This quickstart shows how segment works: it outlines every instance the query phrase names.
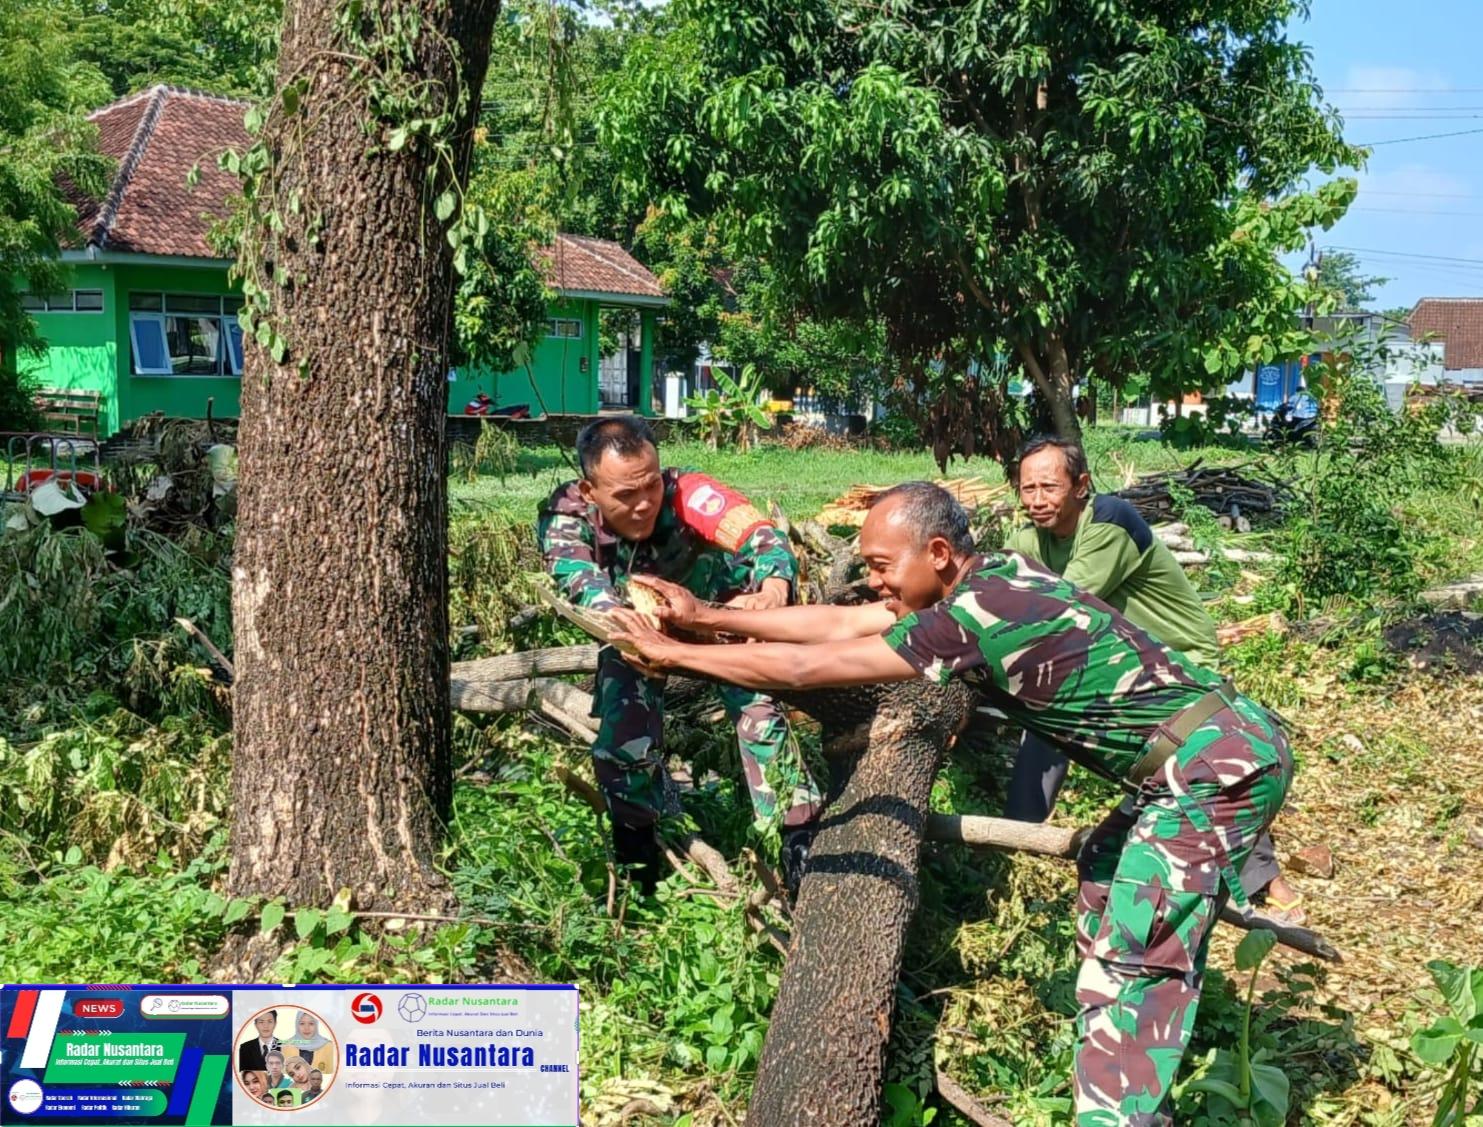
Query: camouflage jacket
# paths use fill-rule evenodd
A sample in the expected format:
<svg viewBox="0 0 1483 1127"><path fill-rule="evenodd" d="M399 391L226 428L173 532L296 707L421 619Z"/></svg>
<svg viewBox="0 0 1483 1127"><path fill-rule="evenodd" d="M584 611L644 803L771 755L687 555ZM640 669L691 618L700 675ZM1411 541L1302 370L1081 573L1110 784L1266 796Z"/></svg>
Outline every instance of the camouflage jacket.
<svg viewBox="0 0 1483 1127"><path fill-rule="evenodd" d="M671 468L663 471L664 500L652 535L642 542L625 541L603 527L599 511L583 499L576 480L560 486L540 508L537 532L545 566L564 596L577 605L601 610L622 603L616 587L630 574L653 574L681 584L703 598L716 599L755 589L768 577L794 581L799 567L782 534L745 497L705 475Z"/></svg>
<svg viewBox="0 0 1483 1127"><path fill-rule="evenodd" d="M1103 775L1123 778L1157 728L1221 683L1221 677L1158 642L1101 600L1015 553L995 553L975 558L964 580L949 596L932 607L904 618L884 636L889 645L927 678L942 683L957 675L1011 721L1056 743L1072 758Z"/></svg>

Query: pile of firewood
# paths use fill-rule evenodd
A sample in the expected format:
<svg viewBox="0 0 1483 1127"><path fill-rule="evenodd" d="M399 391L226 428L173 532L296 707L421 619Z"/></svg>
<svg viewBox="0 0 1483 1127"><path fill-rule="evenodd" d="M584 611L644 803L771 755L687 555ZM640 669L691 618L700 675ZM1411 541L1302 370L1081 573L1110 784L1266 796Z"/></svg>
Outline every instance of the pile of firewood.
<svg viewBox="0 0 1483 1127"><path fill-rule="evenodd" d="M1169 520L1176 512L1174 489L1189 490L1197 503L1217 514L1266 514L1279 512L1291 495L1287 484L1250 472L1250 463L1232 467L1204 467L1199 459L1184 470L1143 474L1131 485L1116 494L1129 502L1151 523Z"/></svg>
<svg viewBox="0 0 1483 1127"><path fill-rule="evenodd" d="M1014 510L1014 501L1011 488L1007 483L992 484L978 477L966 477L954 479L940 479L934 483L950 492L973 516L987 510L996 515L1007 515ZM814 519L824 527L860 527L874 501L889 487L862 484L853 486L843 494L827 504Z"/></svg>

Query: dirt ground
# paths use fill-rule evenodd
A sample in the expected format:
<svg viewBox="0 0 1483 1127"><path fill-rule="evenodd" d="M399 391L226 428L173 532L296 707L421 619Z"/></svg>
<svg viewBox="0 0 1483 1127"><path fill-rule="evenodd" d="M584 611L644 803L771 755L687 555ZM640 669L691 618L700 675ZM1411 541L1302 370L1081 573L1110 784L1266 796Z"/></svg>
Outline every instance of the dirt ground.
<svg viewBox="0 0 1483 1127"><path fill-rule="evenodd" d="M1284 712L1298 729L1299 774L1275 832L1284 862L1306 847L1327 846L1334 860L1331 879L1291 872L1288 879L1303 893L1307 922L1342 950L1343 962L1325 967L1313 997L1316 1012L1328 1003L1354 1014L1351 1047L1357 1059L1372 1063L1387 1045L1402 1045L1427 1009L1421 995L1431 981L1424 965L1432 959L1475 964L1483 954L1483 756L1479 755L1483 716L1483 616L1448 611L1399 624L1384 632L1384 643L1411 668L1383 688L1352 692L1332 675L1307 673L1299 682L1304 707ZM1400 1099L1373 1077L1343 1092L1343 1102L1367 1114L1334 1122L1365 1122L1389 1110L1398 1122L1431 1122L1426 1097ZM1218 933L1213 964L1229 968L1235 935ZM1274 959L1295 965L1304 958L1279 947Z"/></svg>

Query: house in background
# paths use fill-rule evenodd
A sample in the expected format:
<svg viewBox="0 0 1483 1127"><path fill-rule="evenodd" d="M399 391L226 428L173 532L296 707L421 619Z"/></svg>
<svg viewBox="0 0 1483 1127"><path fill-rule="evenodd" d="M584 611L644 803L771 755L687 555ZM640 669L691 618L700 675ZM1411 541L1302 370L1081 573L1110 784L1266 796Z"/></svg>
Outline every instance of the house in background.
<svg viewBox="0 0 1483 1127"><path fill-rule="evenodd" d="M72 290L63 294L27 296L26 304L49 347L42 356L19 364L41 388L100 393L100 433L106 436L151 413L190 417L237 415L242 364L241 293L228 277L231 260L213 251L208 239L211 228L226 216L239 184L216 166L220 152L248 145L243 102L158 85L94 112L101 151L119 161L113 181L102 200L75 199L79 218L78 242L61 254L73 268ZM544 337L533 352L529 369L513 373L466 371L448 383L448 412L456 415L481 390L499 404L528 403L534 413L595 413L605 407L650 409L655 315L667 303L655 277L614 242L563 235L534 256L555 296ZM599 321L602 308L627 309L632 325L616 358L599 356ZM193 167L201 173L194 188L186 184Z"/></svg>
<svg viewBox="0 0 1483 1127"><path fill-rule="evenodd" d="M636 410L647 415L652 412L655 317L667 303L656 277L615 242L560 233L552 246L539 249L533 258L557 299L549 309L545 334L533 350L529 368L501 374L475 368L458 368L450 384L449 413L456 414L481 391L498 406L528 404L532 414L594 414L604 410ZM607 356L600 356L600 318L604 309L628 310L627 327L618 333L617 348Z"/></svg>
<svg viewBox="0 0 1483 1127"><path fill-rule="evenodd" d="M1419 342L1430 341L1440 347L1442 376L1447 381L1465 384L1483 384L1483 298L1429 298L1420 299L1408 317L1412 340Z"/></svg>

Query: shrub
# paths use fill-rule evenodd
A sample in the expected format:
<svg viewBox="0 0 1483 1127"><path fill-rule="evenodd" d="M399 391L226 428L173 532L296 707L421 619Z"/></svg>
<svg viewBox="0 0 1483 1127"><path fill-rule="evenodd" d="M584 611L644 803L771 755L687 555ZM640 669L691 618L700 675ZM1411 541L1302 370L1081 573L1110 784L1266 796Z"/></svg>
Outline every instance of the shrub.
<svg viewBox="0 0 1483 1127"><path fill-rule="evenodd" d="M1440 443L1440 429L1453 418L1456 407L1443 398L1404 413L1392 413L1381 390L1365 372L1375 357L1357 349L1334 362L1309 369L1311 386L1321 393L1323 414L1317 451L1309 457L1292 452L1284 455L1291 472L1298 478L1298 500L1290 527L1291 544L1281 577L1309 601L1340 595L1358 599L1380 596L1410 597L1421 587L1417 561L1425 545L1425 533L1404 519L1400 505L1406 494L1461 483L1466 464L1462 455Z"/></svg>

